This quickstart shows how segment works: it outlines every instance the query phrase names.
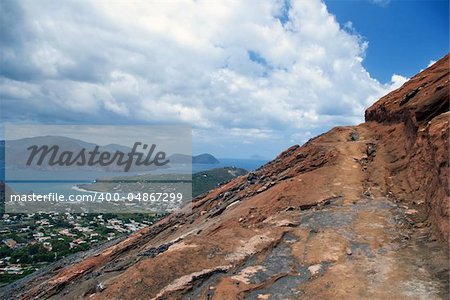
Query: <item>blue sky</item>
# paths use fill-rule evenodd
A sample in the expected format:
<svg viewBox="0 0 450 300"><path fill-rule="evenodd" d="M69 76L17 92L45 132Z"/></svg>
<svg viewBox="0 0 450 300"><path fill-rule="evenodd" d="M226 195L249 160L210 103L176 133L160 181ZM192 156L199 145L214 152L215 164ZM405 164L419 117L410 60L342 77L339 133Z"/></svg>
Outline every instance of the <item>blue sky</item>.
<svg viewBox="0 0 450 300"><path fill-rule="evenodd" d="M448 52L448 1L392 1L384 0L332 1L328 0L220 1L199 0L173 1L113 2L105 0L55 1L2 0L0 8L0 93L2 122L33 124L187 124L193 127L193 154L209 152L219 157L247 158L255 154L271 158L291 145L299 144L335 126L357 124L363 121L364 110L380 97L401 85L410 77Z"/></svg>
<svg viewBox="0 0 450 300"><path fill-rule="evenodd" d="M368 1L325 0L326 4L330 13L335 15L339 23L343 25L350 21L353 27L369 44L363 64L373 77L383 82L387 82L391 79L392 73L397 73L408 77L412 76L432 59L437 59L447 54L449 49L449 0L431 0L427 1L405 0L379 1L377 5L374 1Z"/></svg>

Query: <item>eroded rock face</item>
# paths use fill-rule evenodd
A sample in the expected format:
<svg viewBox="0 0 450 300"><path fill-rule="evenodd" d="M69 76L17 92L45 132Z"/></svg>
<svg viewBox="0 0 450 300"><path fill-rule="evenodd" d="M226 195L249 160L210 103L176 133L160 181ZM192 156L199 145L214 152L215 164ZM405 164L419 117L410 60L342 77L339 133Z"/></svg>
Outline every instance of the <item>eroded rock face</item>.
<svg viewBox="0 0 450 300"><path fill-rule="evenodd" d="M449 117L449 57L448 55L426 70L416 75L399 89L382 98L366 111L365 116L367 122L375 122L381 125L377 130L391 157L387 161L386 167L392 180L393 192L399 197L409 202L423 203L426 207L430 216L429 220L435 224L441 236L447 240L449 239L449 219L450 215L449 196ZM383 132L384 128L389 128L387 132Z"/></svg>
<svg viewBox="0 0 450 300"><path fill-rule="evenodd" d="M44 273L2 290L5 298L104 299L295 299L302 297L313 299L358 299L362 298L395 299L411 298L438 299L448 296L448 247L440 241L448 238L449 223L448 156L449 103L448 82L448 56L413 78L400 89L384 97L366 111L366 123L351 127L337 127L301 146L292 146L271 162L253 172L239 177L195 200L187 207L126 239L104 249L94 250L82 257L64 262Z"/></svg>

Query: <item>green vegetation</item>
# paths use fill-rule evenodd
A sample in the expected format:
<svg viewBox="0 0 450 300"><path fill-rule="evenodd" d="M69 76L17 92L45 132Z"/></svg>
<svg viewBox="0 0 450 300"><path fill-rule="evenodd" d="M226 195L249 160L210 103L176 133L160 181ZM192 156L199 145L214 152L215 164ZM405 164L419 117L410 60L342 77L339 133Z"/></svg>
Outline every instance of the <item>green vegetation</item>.
<svg viewBox="0 0 450 300"><path fill-rule="evenodd" d="M190 176L169 174L158 175L148 174L149 175L144 175L125 177L117 177L100 180L92 184L86 184L78 186L84 189L93 191L102 192L116 191L126 193L148 192L150 190L163 191L167 183L161 183L161 187L153 181L158 180L191 180ZM203 193L215 188L221 184L230 180L238 176L246 174L248 171L242 168L228 167L224 167L222 168L217 168L195 173L192 176L192 196L196 197Z"/></svg>
<svg viewBox="0 0 450 300"><path fill-rule="evenodd" d="M163 214L59 214L3 214L0 220L0 286L13 282L50 263L77 252L87 250L104 242L135 231L150 225L166 215Z"/></svg>
<svg viewBox="0 0 450 300"><path fill-rule="evenodd" d="M12 283L32 273L38 269L34 268L28 268L23 271L23 273L19 274L0 274L0 286L6 285L10 283Z"/></svg>
<svg viewBox="0 0 450 300"><path fill-rule="evenodd" d="M228 167L223 168L218 168L196 173L192 177L192 193L193 197L199 196L199 195L217 187L217 186L234 178L238 176L246 174L248 171L244 169L240 168Z"/></svg>

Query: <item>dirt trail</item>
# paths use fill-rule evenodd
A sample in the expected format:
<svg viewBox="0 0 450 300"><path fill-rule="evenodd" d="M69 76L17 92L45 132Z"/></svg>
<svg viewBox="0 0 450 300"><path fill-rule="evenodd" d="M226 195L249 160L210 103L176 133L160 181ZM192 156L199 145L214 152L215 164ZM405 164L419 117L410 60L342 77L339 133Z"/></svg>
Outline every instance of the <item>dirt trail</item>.
<svg viewBox="0 0 450 300"><path fill-rule="evenodd" d="M449 293L448 274L448 254L436 240L428 228L413 230L409 216L415 212L384 197L374 197L372 193L379 193L379 187L370 185L377 181L365 169L371 160L370 156L377 155L375 151L366 156L368 146L376 149L376 144L367 129L359 127L353 131L359 135L359 140L351 143L343 142L333 144L337 151L349 160L341 160L339 167L341 171L332 184L339 187L341 182L345 182L342 191L344 196L324 207L291 214L288 222L299 225L285 232L281 240L263 255L249 258L234 277L216 279L217 287L212 290L206 287L210 297L214 299L230 299L229 288L230 284L239 285L237 295L246 299L295 299L299 297L309 299L360 299L364 298L377 299L444 299ZM361 193L367 196L361 199Z"/></svg>
<svg viewBox="0 0 450 300"><path fill-rule="evenodd" d="M413 234L404 221L404 210L386 199L364 199L351 206L336 203L317 211L310 211L300 214L301 225L286 232L278 243L261 255L250 257L232 277L222 275L195 288L186 296L201 295L203 299L230 299L232 294L245 299L380 299L444 299L448 293L448 262L446 253L439 250L439 244L432 242L426 233L422 236ZM230 286L239 287L231 291Z"/></svg>
<svg viewBox="0 0 450 300"><path fill-rule="evenodd" d="M394 199L383 198L383 183L373 171L378 169L373 167L374 157L384 160L387 154L377 147L377 140L364 125L355 128L356 141L349 143L343 142L336 145L337 150L348 160L340 160L341 172L333 184L337 184L341 180L345 181L345 188L349 190L341 201L319 211L302 212L300 226L310 231L304 246L306 262L319 264L328 268L320 278L307 283L303 291L310 297L316 294L321 297L328 296L334 298L359 299L363 297L382 299L436 299L445 298L449 293L448 253L436 239L428 228L414 228L414 217L418 217L419 212L397 203ZM327 245L322 248L315 245ZM365 195L362 200L359 195Z"/></svg>
<svg viewBox="0 0 450 300"><path fill-rule="evenodd" d="M280 236L262 250L247 256L237 267L196 284L188 293L183 294L183 299L325 299L443 299L449 294L448 271L448 253L434 237L429 228L414 228L411 219L416 212L386 197L380 197L385 191L377 173L371 171L375 158L384 159L386 154L377 149L377 140L366 126L337 128L333 141L325 141L316 145L331 148L342 158L336 166L340 171L331 182L335 197L323 205L304 210L292 210L272 216L274 225L287 225ZM270 232L276 228L265 227L263 232ZM345 140L351 134L354 141Z"/></svg>

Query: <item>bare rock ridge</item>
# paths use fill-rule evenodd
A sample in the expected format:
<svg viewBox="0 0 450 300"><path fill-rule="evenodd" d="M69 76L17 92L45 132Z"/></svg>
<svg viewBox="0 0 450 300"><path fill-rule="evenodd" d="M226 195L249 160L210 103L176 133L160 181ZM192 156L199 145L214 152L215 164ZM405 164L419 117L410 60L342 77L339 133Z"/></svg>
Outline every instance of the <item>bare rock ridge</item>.
<svg viewBox="0 0 450 300"><path fill-rule="evenodd" d="M448 241L449 237L449 214L450 208L449 195L449 112L449 59L448 55L437 63L412 78L399 89L382 98L366 111L365 116L367 122L375 122L385 125L381 128L395 128L396 131L383 135L388 150L395 161L387 166L391 178L392 192L409 203L420 201L424 203L430 216L429 220L434 223L442 236ZM389 146L389 139L392 143Z"/></svg>
<svg viewBox="0 0 450 300"><path fill-rule="evenodd" d="M448 54L432 66L418 74L400 88L382 98L366 111L366 122L357 126L337 127L311 140L303 146L293 146L283 152L275 159L254 172L241 176L198 198L178 212L116 243L57 264L40 273L1 290L4 298L97 299L358 299L439 299L448 297L449 289L448 238L449 222L449 58Z"/></svg>

